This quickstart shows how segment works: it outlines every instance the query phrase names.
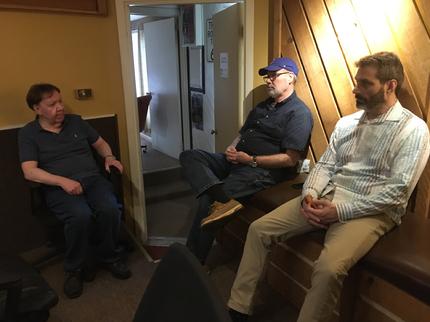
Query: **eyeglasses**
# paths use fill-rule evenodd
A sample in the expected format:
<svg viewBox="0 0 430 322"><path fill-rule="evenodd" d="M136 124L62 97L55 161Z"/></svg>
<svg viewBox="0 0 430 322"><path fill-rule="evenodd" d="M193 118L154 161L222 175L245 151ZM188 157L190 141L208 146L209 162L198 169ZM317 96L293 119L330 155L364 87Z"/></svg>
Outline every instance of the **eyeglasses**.
<svg viewBox="0 0 430 322"><path fill-rule="evenodd" d="M273 82L278 77L285 74L291 74L291 72L284 72L280 73L270 74L263 76L263 80L265 81L269 80Z"/></svg>

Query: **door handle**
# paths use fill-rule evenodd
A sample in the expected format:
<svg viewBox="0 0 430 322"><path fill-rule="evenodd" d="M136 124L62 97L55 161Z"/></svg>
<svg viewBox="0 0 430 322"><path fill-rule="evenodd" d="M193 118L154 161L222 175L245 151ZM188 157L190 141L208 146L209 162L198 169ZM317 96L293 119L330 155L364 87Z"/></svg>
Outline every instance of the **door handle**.
<svg viewBox="0 0 430 322"><path fill-rule="evenodd" d="M210 133L212 135L217 135L218 132L216 131L218 130L212 129Z"/></svg>

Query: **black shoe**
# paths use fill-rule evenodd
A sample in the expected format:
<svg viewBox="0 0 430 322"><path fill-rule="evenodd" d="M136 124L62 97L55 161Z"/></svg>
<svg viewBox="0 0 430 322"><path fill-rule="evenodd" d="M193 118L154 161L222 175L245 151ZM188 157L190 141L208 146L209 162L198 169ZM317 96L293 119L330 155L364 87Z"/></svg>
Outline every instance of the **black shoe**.
<svg viewBox="0 0 430 322"><path fill-rule="evenodd" d="M230 316L233 322L247 322L249 317L249 315L242 313L241 313L230 308L229 311Z"/></svg>
<svg viewBox="0 0 430 322"><path fill-rule="evenodd" d="M95 264L93 263L87 263L83 268L81 272L81 276L83 281L86 282L90 282L94 281L95 278L97 273L97 268Z"/></svg>
<svg viewBox="0 0 430 322"><path fill-rule="evenodd" d="M65 277L64 287L63 289L66 296L71 299L81 296L83 289L83 285L81 277L81 272L79 271L72 271L70 272L66 272Z"/></svg>
<svg viewBox="0 0 430 322"><path fill-rule="evenodd" d="M115 278L122 279L127 279L131 277L131 272L124 262L120 260L117 261L112 263L108 263L103 266L110 272Z"/></svg>

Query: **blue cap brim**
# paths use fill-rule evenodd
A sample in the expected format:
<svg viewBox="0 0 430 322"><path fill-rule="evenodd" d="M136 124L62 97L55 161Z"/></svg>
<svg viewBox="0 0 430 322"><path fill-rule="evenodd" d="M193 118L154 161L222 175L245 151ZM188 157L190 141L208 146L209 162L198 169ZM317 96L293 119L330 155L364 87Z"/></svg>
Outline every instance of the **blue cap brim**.
<svg viewBox="0 0 430 322"><path fill-rule="evenodd" d="M284 68L281 67L276 65L269 65L269 66L259 69L259 75L262 76L266 75L269 72L277 71Z"/></svg>

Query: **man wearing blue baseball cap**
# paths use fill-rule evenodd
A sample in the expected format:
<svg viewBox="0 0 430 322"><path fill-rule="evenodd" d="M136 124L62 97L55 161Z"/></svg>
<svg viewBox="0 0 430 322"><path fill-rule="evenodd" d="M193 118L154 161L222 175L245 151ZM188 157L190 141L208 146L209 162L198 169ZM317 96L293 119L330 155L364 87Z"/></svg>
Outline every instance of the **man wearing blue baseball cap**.
<svg viewBox="0 0 430 322"><path fill-rule="evenodd" d="M180 160L184 175L197 195L199 202L197 213L188 237L187 245L203 265L214 241L213 230L223 224L242 207L240 200L277 183L294 177L297 173L298 162L306 156L313 124L311 112L303 102L296 95L294 87L298 73L298 68L294 61L285 57L273 59L270 65L259 70L266 84L269 98L258 104L249 114L237 137L226 149L224 153L211 153L200 150L189 150L181 153Z"/></svg>
<svg viewBox="0 0 430 322"><path fill-rule="evenodd" d="M390 52L379 52L361 58L356 64L357 70L353 92L359 111L343 117L337 122L326 150L315 165L304 183L301 196L290 200L256 220L249 227L243 253L228 303L233 322L247 322L252 310L258 282L264 273L265 263L273 242L283 240L315 230L324 230L324 246L318 258L314 263L310 284L296 322L324 322L331 321L342 290L342 285L349 271L373 246L382 236L401 223L407 208L408 201L428 160L430 152L429 129L424 121L402 106L397 97L404 79L403 66L398 56Z"/></svg>

